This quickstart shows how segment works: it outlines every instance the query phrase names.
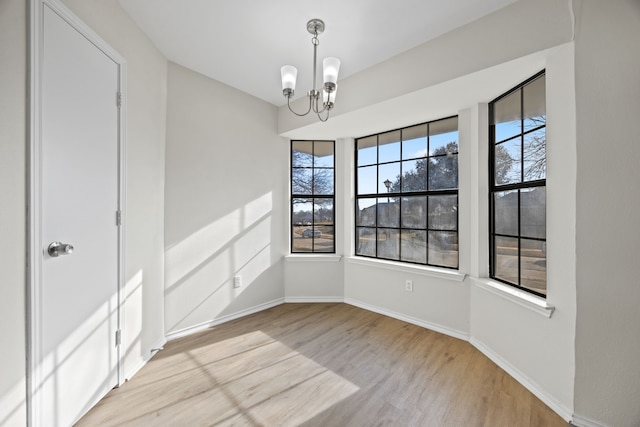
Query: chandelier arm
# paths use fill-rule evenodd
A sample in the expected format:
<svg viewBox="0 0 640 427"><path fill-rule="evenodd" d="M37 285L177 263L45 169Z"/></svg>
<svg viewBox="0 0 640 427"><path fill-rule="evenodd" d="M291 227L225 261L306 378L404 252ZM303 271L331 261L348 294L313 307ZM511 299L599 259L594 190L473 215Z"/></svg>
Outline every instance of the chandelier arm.
<svg viewBox="0 0 640 427"><path fill-rule="evenodd" d="M320 121L325 122L329 119L330 110L328 109L326 109L326 117L323 119L320 113L316 113Z"/></svg>
<svg viewBox="0 0 640 427"><path fill-rule="evenodd" d="M327 106L324 102L323 104L323 108L321 109L319 108L320 96L316 91L315 101L314 105L313 110L316 114L319 114L327 110Z"/></svg>
<svg viewBox="0 0 640 427"><path fill-rule="evenodd" d="M291 108L290 101L291 97L287 97L287 104L290 111L294 114L301 117L304 116L306 116L311 111L312 107L312 100L310 96L309 102L309 106L308 110L304 113L302 114L298 113Z"/></svg>

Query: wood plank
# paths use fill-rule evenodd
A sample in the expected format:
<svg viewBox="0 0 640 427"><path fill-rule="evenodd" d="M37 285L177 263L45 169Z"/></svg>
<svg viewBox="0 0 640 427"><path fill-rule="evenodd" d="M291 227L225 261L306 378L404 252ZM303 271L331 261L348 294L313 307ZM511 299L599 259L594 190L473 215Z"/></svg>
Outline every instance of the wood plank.
<svg viewBox="0 0 640 427"><path fill-rule="evenodd" d="M380 425L399 426L567 426L564 421L521 385L467 342L346 304L284 304L169 343L133 379L111 392L76 425L81 426L129 426L152 425L173 426L366 426Z"/></svg>

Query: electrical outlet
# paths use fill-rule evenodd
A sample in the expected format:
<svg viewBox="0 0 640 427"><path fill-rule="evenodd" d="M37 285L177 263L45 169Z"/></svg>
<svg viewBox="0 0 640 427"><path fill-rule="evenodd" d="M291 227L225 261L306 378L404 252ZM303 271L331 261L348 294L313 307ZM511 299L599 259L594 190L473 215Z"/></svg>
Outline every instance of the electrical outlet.
<svg viewBox="0 0 640 427"><path fill-rule="evenodd" d="M406 280L405 283L405 291L409 292L413 292L413 284L412 280Z"/></svg>
<svg viewBox="0 0 640 427"><path fill-rule="evenodd" d="M233 288L240 288L241 286L241 277L239 276L234 276L233 281Z"/></svg>

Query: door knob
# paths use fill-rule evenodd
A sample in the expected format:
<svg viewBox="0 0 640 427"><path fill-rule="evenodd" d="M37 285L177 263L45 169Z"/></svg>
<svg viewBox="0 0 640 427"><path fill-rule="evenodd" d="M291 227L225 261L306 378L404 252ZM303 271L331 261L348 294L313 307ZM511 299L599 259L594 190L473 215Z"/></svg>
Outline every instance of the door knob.
<svg viewBox="0 0 640 427"><path fill-rule="evenodd" d="M72 253L74 249L72 245L59 242L53 242L48 246L47 253L52 257L57 257L60 255L68 255Z"/></svg>

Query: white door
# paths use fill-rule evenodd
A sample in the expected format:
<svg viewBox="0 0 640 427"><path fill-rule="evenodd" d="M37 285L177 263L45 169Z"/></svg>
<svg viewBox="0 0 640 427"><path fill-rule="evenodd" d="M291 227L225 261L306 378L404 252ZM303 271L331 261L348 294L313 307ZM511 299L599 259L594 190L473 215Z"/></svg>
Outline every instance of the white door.
<svg viewBox="0 0 640 427"><path fill-rule="evenodd" d="M118 383L118 356L116 338L119 308L119 229L116 218L119 207L119 65L48 6L44 5L42 21L40 178L41 228L41 277L37 302L39 321L35 328L38 369L34 421L35 425L70 426Z"/></svg>

